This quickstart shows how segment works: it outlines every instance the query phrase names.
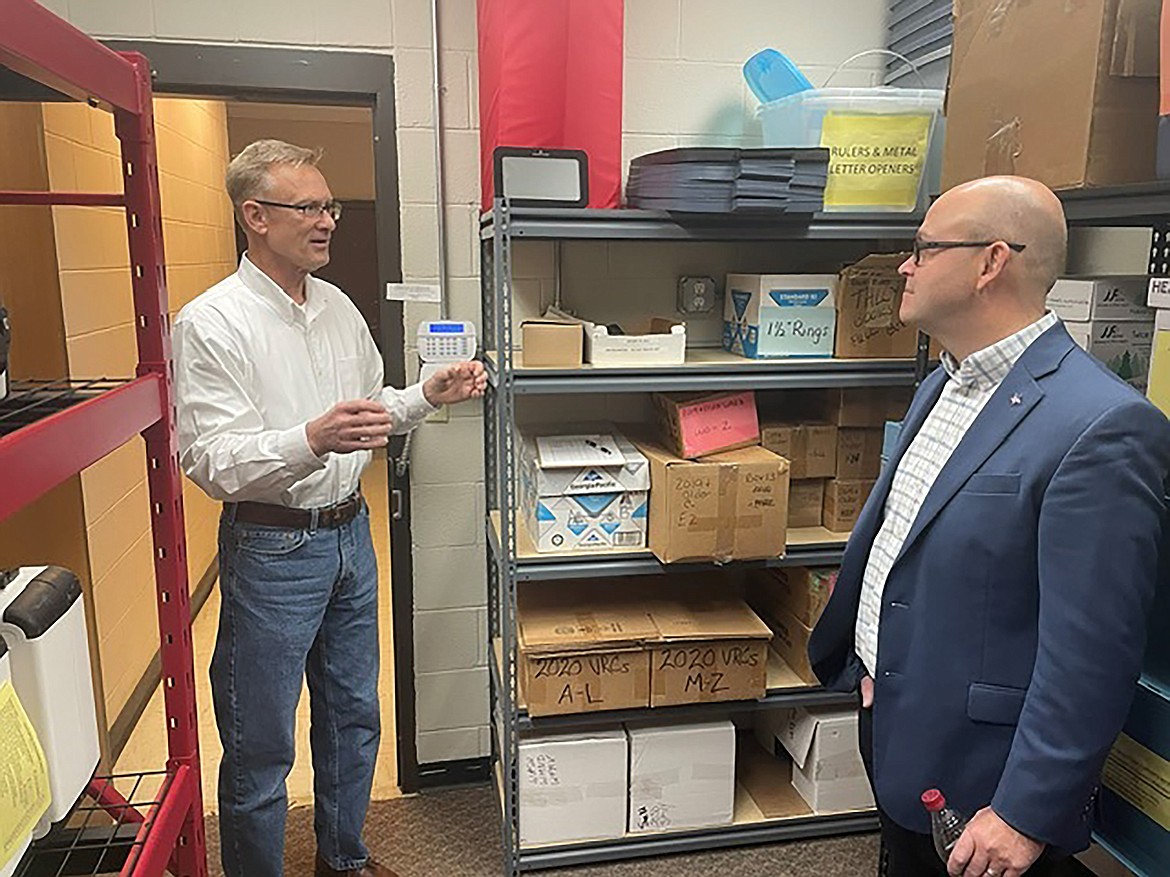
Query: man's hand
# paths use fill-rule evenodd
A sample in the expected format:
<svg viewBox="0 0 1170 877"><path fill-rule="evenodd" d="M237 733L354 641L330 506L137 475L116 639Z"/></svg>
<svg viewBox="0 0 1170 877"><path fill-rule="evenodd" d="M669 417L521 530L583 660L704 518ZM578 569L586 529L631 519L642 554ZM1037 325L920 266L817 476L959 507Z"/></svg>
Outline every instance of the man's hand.
<svg viewBox="0 0 1170 877"><path fill-rule="evenodd" d="M989 806L981 810L972 818L952 850L947 866L948 874L957 877L1020 877L1039 857L1045 848L1044 844L1021 834L1001 819Z"/></svg>
<svg viewBox="0 0 1170 877"><path fill-rule="evenodd" d="M391 416L382 403L369 400L361 399L339 403L325 414L307 424L306 432L311 451L320 458L327 452L345 453L385 446L394 424Z"/></svg>
<svg viewBox="0 0 1170 877"><path fill-rule="evenodd" d="M861 704L863 709L868 709L872 707L874 699L874 684L873 680L868 674L861 678L860 684Z"/></svg>
<svg viewBox="0 0 1170 877"><path fill-rule="evenodd" d="M487 385L487 376L483 364L477 361L449 364L436 372L423 384L423 392L426 399L431 405L436 407L446 404L452 404L483 396Z"/></svg>

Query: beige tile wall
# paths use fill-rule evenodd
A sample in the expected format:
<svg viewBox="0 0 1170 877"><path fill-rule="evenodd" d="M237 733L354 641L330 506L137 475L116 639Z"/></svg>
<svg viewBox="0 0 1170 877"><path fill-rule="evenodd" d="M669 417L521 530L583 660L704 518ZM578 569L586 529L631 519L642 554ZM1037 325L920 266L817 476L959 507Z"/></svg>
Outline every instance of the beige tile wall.
<svg viewBox="0 0 1170 877"><path fill-rule="evenodd" d="M106 710L111 722L119 715L157 650L152 555L144 444L136 439L84 472L81 477L95 619ZM234 245L230 207L221 187L227 160L226 111L223 102L158 99L155 106L167 274L171 313L234 269ZM127 377L133 375L137 357L124 214L118 209L52 208L69 373L75 377ZM119 150L111 115L76 104L49 104L42 109L49 184L55 189L120 192ZM193 588L214 560L216 507L188 482L183 490L188 528L188 572Z"/></svg>
<svg viewBox="0 0 1170 877"><path fill-rule="evenodd" d="M348 0L302 9L281 0L253 0L244 16L226 0L193 5L185 0L44 0L90 32L100 36L312 46L393 53L395 66L403 267L409 282L435 282L440 256L450 269L451 315L479 320L477 218L478 118L475 0L440 0L446 200L436 204L431 86L431 3L427 0ZM759 142L759 131L739 68L749 55L769 44L791 55L819 85L850 53L884 45L885 0L626 0L624 156L680 145ZM435 631L466 638L480 625L486 599L483 529L477 525L473 534L414 521L416 647L422 668L451 667ZM488 752L485 673L482 654L460 650L468 666L417 673L418 752L423 762L472 757ZM446 423L427 423L417 435L413 501L426 517L443 496L483 508L480 405L459 406ZM622 298L651 291L647 309L671 308L674 273L691 256L653 255L632 273L626 270L627 253L605 251L604 274L616 283L596 291L566 283L566 292L599 313L620 305ZM551 295L551 267L529 267L521 297L529 303ZM835 80L842 85L873 84L881 59L866 59ZM409 344L418 321L436 315L433 306L407 306L404 322ZM441 255L434 239L437 210L443 209L450 239ZM716 256L695 267L718 271L728 257ZM701 333L713 333L714 320Z"/></svg>

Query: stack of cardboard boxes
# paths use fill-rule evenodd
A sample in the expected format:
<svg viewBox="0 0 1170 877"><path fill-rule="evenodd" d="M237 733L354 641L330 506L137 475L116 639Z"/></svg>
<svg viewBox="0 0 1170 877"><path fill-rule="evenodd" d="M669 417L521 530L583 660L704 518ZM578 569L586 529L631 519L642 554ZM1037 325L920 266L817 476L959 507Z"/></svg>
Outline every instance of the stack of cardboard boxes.
<svg viewBox="0 0 1170 877"><path fill-rule="evenodd" d="M908 388L830 390L792 403L783 398L764 401L765 410L782 410L784 414L767 414L761 427L761 445L790 461L789 527L821 526L843 534L852 528L881 470L884 430L887 422L901 420L912 394Z"/></svg>
<svg viewBox="0 0 1170 877"><path fill-rule="evenodd" d="M753 571L749 578L748 589L748 602L773 632L772 647L788 666L804 681L810 684L818 683L809 663L808 644L812 630L828 602L836 580L837 568L818 568L792 567Z"/></svg>
<svg viewBox="0 0 1170 877"><path fill-rule="evenodd" d="M626 426L625 432L607 424L571 434L539 428L521 435L520 490L525 528L540 553L648 548L664 563L768 559L785 554L788 528L824 527L841 535L851 530L881 470L884 424L902 418L910 396L909 388L876 388L759 395L767 403L761 418L755 393L749 391L689 396L656 394L657 430Z"/></svg>
<svg viewBox="0 0 1170 877"><path fill-rule="evenodd" d="M1144 277L1066 278L1058 280L1048 297L1048 306L1063 322L1076 343L1097 358L1120 377L1142 392L1146 390L1154 332L1155 312L1146 305L1146 281Z"/></svg>
<svg viewBox="0 0 1170 877"><path fill-rule="evenodd" d="M721 826L732 823L735 803L736 740L734 724L726 720L674 725L634 724L585 734L529 737L520 741L519 787L521 844L528 846L577 841L611 839L631 834Z"/></svg>
<svg viewBox="0 0 1170 877"><path fill-rule="evenodd" d="M755 699L766 694L770 628L722 581L672 579L653 588L637 581L616 579L567 582L557 588L523 589L518 599L519 679L521 696L532 716Z"/></svg>
<svg viewBox="0 0 1170 877"><path fill-rule="evenodd" d="M873 254L846 268L838 275L730 274L726 276L723 334L723 347L727 351L752 359L787 358L910 358L916 354L917 333L898 319L904 280L897 271L909 254Z"/></svg>

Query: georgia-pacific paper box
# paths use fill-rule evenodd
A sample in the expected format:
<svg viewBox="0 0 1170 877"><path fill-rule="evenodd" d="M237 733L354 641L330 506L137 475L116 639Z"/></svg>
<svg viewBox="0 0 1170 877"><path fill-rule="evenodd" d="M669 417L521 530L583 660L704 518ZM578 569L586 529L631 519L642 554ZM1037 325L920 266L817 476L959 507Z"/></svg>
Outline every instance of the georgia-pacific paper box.
<svg viewBox="0 0 1170 877"><path fill-rule="evenodd" d="M1139 322L1092 321L1088 322L1065 322L1065 326L1073 340L1126 382L1140 391L1145 392L1149 373L1154 331L1153 321Z"/></svg>
<svg viewBox="0 0 1170 877"><path fill-rule="evenodd" d="M564 583L556 588L523 589L518 597L519 681L530 715L538 716L648 707L650 681L648 643L658 638L658 629L635 596L623 597L603 580L591 580L586 584Z"/></svg>
<svg viewBox="0 0 1170 877"><path fill-rule="evenodd" d="M789 480L789 466L787 460L758 446L719 453L696 461L685 460L656 443L638 438L635 443L650 462L651 474L649 548L664 563L686 561L762 559L783 556L786 547Z"/></svg>
<svg viewBox="0 0 1170 877"><path fill-rule="evenodd" d="M1146 303L1147 285L1145 277L1119 277L1115 278L1064 278L1057 280L1047 297L1047 307L1064 321L1088 321L1093 320L1151 322L1154 313Z"/></svg>
<svg viewBox="0 0 1170 877"><path fill-rule="evenodd" d="M627 726L630 768L629 833L636 833L730 825L734 815L736 741L734 724L726 721L665 725L631 724Z"/></svg>
<svg viewBox="0 0 1170 877"><path fill-rule="evenodd" d="M644 547L646 543L649 466L645 457L621 434L616 432L568 435L523 435L521 442L521 500L530 533L539 552L550 552Z"/></svg>
<svg viewBox="0 0 1170 877"><path fill-rule="evenodd" d="M725 350L750 358L801 357L832 357L836 319L834 292L837 280L834 275L784 275L730 274L726 276L723 345Z"/></svg>
<svg viewBox="0 0 1170 877"><path fill-rule="evenodd" d="M628 751L625 731L618 728L568 735L562 734L522 738L519 743L518 785L519 790L520 843L525 846L561 842L619 838L625 833L628 792Z"/></svg>

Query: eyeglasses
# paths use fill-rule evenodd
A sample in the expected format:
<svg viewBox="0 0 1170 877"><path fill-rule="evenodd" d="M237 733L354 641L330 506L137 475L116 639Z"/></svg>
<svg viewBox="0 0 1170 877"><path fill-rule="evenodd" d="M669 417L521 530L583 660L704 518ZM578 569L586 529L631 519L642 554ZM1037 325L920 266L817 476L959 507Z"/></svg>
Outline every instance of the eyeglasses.
<svg viewBox="0 0 1170 877"><path fill-rule="evenodd" d="M963 248L984 248L1000 242L995 240L975 241L921 241L915 237L912 248L914 263L917 266L921 265L921 256L924 251L933 250ZM1021 252L1026 248L1026 244L1014 243L1003 241L1011 250L1017 253Z"/></svg>
<svg viewBox="0 0 1170 877"><path fill-rule="evenodd" d="M298 211L302 217L315 220L323 214L328 214L335 222L340 220L342 213L342 205L336 200L325 202L311 202L303 204L291 204L257 199L253 199L257 203L268 206L277 207Z"/></svg>

